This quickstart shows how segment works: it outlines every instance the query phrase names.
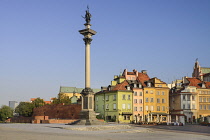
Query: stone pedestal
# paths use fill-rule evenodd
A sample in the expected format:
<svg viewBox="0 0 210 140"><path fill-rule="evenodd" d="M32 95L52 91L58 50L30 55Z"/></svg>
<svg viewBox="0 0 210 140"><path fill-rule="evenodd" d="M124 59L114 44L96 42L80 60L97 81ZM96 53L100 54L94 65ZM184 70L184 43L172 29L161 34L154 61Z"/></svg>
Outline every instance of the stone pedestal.
<svg viewBox="0 0 210 140"><path fill-rule="evenodd" d="M102 125L106 123L100 121L97 119L96 118L96 114L94 110L94 93L91 88L86 88L81 92L82 96L82 109L80 113L80 120L77 121L72 123L72 124L83 125Z"/></svg>

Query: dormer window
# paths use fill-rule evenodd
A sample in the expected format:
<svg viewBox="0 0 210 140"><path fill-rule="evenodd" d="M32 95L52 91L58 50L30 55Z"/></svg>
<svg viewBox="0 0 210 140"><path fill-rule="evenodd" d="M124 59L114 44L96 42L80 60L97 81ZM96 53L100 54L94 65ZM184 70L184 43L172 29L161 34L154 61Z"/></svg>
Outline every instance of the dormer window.
<svg viewBox="0 0 210 140"><path fill-rule="evenodd" d="M147 84L148 87L151 87L151 83L149 81Z"/></svg>
<svg viewBox="0 0 210 140"><path fill-rule="evenodd" d="M131 87L127 86L127 90L130 90L130 88Z"/></svg>
<svg viewBox="0 0 210 140"><path fill-rule="evenodd" d="M142 86L143 85L139 84L139 88L142 88Z"/></svg>
<svg viewBox="0 0 210 140"><path fill-rule="evenodd" d="M136 86L138 85L134 84L134 88L138 87Z"/></svg>

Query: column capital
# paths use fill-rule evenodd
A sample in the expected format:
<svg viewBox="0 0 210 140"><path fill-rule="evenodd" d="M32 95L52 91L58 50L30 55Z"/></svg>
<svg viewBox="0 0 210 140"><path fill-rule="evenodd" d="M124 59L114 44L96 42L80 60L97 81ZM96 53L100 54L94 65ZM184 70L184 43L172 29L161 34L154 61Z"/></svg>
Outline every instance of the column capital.
<svg viewBox="0 0 210 140"><path fill-rule="evenodd" d="M90 38L83 38L83 40L85 43L85 45L90 44L91 44L92 39Z"/></svg>

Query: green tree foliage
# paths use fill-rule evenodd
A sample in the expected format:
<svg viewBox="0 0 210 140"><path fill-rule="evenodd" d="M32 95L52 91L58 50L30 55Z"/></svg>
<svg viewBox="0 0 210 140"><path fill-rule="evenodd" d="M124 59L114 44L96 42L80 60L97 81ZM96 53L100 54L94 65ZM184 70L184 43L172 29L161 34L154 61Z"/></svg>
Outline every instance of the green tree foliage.
<svg viewBox="0 0 210 140"><path fill-rule="evenodd" d="M19 113L19 115L23 116L28 117L32 116L34 107L35 107L34 104L27 102L20 102L20 104L16 107L15 112L18 113Z"/></svg>
<svg viewBox="0 0 210 140"><path fill-rule="evenodd" d="M0 108L0 120L3 121L4 121L8 118L14 117L13 116L13 109L8 106L4 105Z"/></svg>
<svg viewBox="0 0 210 140"><path fill-rule="evenodd" d="M45 104L44 100L39 98L36 98L33 102L32 100L32 104L34 104L34 107L38 107L46 105Z"/></svg>
<svg viewBox="0 0 210 140"><path fill-rule="evenodd" d="M63 103L66 105L72 104L71 103L71 101L69 97L64 95L65 94L59 94L57 98L54 98L52 103L54 104L58 104Z"/></svg>

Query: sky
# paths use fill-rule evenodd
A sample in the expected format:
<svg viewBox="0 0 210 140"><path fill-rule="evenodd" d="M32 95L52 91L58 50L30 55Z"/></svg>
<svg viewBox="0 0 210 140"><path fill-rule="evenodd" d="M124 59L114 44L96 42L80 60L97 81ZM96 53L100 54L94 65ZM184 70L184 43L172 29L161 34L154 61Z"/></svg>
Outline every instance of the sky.
<svg viewBox="0 0 210 140"><path fill-rule="evenodd" d="M92 37L91 48L91 88L98 88L104 86L108 86L113 79L114 75L119 75L125 68L129 71L135 69L139 71L146 70L151 78L156 77L167 83L171 83L174 79L179 79L184 76L191 76L196 57L202 67L210 67L210 0L108 0L15 0L0 0L0 105L8 105L9 101L29 101L30 99L39 97L49 101L51 97L56 97L59 92L60 86L66 86L82 88L85 86L85 54L85 45L83 41L83 37L78 31L84 29L85 20L83 18L88 4L92 15L91 22L91 28L98 33Z"/></svg>

